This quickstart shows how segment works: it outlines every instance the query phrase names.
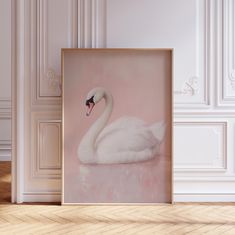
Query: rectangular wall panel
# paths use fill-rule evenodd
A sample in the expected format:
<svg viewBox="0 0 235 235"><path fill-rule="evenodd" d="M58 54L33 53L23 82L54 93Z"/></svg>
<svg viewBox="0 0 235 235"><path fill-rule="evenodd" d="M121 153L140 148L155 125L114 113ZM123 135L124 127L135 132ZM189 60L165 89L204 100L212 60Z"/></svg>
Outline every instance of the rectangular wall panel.
<svg viewBox="0 0 235 235"><path fill-rule="evenodd" d="M222 8L223 12L221 20L222 20L223 35L222 36L223 40L222 41L222 54L223 58L221 66L222 70L221 76L218 77L219 102L218 106L233 108L235 107L234 103L235 99L235 4L234 0L227 0L222 2Z"/></svg>
<svg viewBox="0 0 235 235"><path fill-rule="evenodd" d="M38 133L39 137L38 148L39 153L38 160L38 166L40 170L41 170L48 169L46 170L55 169L60 169L61 167L61 123L59 122L48 122L40 121L38 125Z"/></svg>
<svg viewBox="0 0 235 235"><path fill-rule="evenodd" d="M43 98L52 99L61 95L61 48L77 47L77 0L37 0L37 69L37 90L37 98L39 99Z"/></svg>
<svg viewBox="0 0 235 235"><path fill-rule="evenodd" d="M31 123L30 132L28 136L30 138L27 142L27 150L25 159L24 170L24 201L57 201L60 195L61 179L61 120L60 122L61 112L56 111L52 112L47 111L47 112L40 111L42 112L32 112L31 117Z"/></svg>
<svg viewBox="0 0 235 235"><path fill-rule="evenodd" d="M174 132L174 168L177 169L185 170L191 169L191 171L195 170L199 171L204 169L215 170L225 170L227 163L227 152L226 148L227 144L227 134L226 136L227 127L226 123L220 122L216 123L210 122L184 122L180 123L175 123Z"/></svg>
<svg viewBox="0 0 235 235"><path fill-rule="evenodd" d="M60 179L61 169L61 128L60 113L56 112L33 112L32 117L32 124L31 133L32 139L30 140L31 144L30 146L31 150L30 164L26 166L30 167L29 171L31 176L36 179L47 178Z"/></svg>

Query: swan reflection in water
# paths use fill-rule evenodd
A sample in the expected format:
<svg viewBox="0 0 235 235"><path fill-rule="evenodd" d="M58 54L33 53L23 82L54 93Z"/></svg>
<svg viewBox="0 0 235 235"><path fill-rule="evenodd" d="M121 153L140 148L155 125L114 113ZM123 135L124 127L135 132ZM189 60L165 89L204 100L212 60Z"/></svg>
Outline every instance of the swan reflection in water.
<svg viewBox="0 0 235 235"><path fill-rule="evenodd" d="M170 157L167 155L159 155L156 157L146 161L127 164L109 164L111 165L104 164L78 164L76 169L77 174L71 180L80 187L76 187L70 196L72 201L77 200L82 203L95 203L93 202L102 203L147 203L166 202L170 201L171 189L170 177L171 167Z"/></svg>

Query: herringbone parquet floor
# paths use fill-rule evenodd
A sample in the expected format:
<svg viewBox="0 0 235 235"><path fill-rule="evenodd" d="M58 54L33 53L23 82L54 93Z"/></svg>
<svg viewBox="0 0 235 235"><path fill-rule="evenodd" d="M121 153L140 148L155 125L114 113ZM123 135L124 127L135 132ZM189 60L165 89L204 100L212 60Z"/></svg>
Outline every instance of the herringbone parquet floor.
<svg viewBox="0 0 235 235"><path fill-rule="evenodd" d="M202 234L213 235L230 234L235 235L235 204L231 203L223 204L222 203L214 204L207 203L203 204L193 204L181 203L173 205L143 206L71 206L49 205L13 205L5 203L0 205L0 235L22 234L25 235L30 234L34 235L41 234L53 234L57 235L61 234L96 235L102 234L107 235L121 234L122 235L143 235L154 234L158 235L165 234L179 235L183 234L198 235Z"/></svg>

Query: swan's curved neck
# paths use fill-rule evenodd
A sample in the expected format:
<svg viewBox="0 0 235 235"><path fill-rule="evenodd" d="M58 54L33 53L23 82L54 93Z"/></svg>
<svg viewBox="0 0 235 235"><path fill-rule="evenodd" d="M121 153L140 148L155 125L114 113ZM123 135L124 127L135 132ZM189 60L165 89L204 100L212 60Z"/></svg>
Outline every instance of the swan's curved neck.
<svg viewBox="0 0 235 235"><path fill-rule="evenodd" d="M99 134L105 126L107 123L111 114L112 110L113 103L113 99L111 94L107 92L105 92L103 97L105 101L105 108L102 114L97 120L90 128L87 132L85 136L83 138L80 144L80 149L86 149L86 151L80 151L80 159L84 159L84 158L89 162L94 162L96 161L95 156L96 158L96 140Z"/></svg>

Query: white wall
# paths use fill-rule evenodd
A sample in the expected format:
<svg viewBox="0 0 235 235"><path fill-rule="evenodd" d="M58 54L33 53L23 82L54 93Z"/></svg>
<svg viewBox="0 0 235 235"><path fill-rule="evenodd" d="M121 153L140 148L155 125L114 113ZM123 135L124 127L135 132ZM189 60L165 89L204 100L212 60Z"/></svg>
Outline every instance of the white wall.
<svg viewBox="0 0 235 235"><path fill-rule="evenodd" d="M174 87L175 107L174 112L175 130L174 139L175 143L174 170L174 197L176 201L235 201L235 150L233 146L235 123L235 64L234 60L235 54L235 27L234 23L235 5L234 0L163 0L32 0L20 0L25 4L23 21L25 21L25 46L24 50L25 62L25 104L25 126L23 136L25 141L24 166L24 185L22 191L23 201L47 201L60 200L61 180L61 152L60 148L61 112L60 85L60 47L125 47L174 48Z"/></svg>
<svg viewBox="0 0 235 235"><path fill-rule="evenodd" d="M7 160L11 160L11 1L7 0L1 0L0 3L0 161Z"/></svg>

